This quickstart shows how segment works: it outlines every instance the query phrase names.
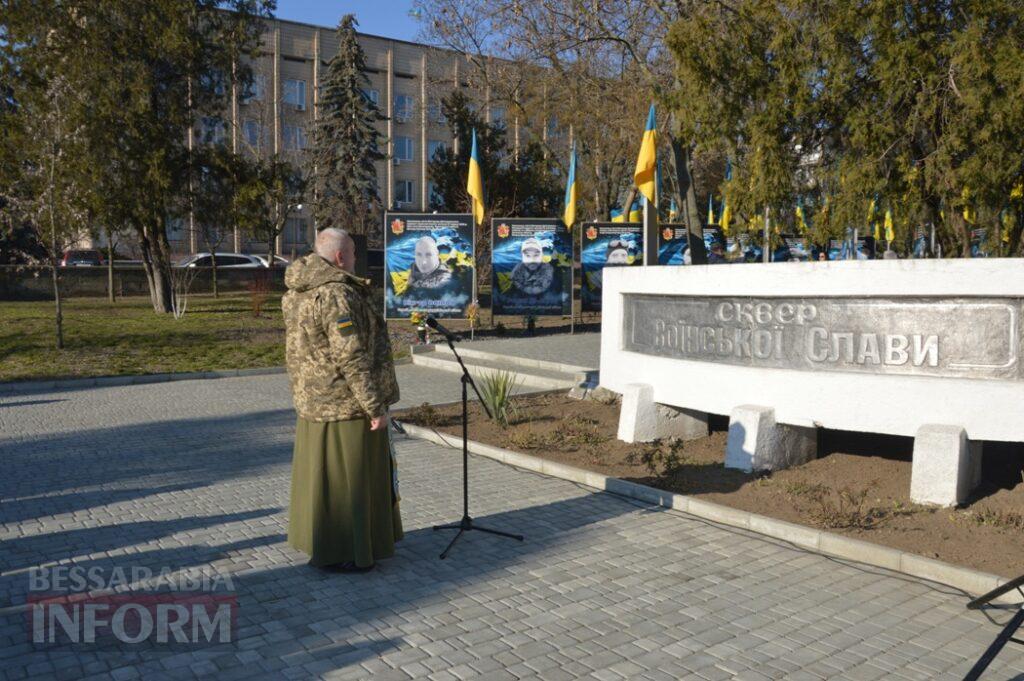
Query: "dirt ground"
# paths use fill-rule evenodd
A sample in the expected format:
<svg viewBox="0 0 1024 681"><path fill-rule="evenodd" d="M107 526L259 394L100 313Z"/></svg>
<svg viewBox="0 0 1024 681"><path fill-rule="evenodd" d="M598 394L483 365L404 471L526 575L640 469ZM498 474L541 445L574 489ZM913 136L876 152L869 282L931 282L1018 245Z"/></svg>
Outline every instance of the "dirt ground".
<svg viewBox="0 0 1024 681"><path fill-rule="evenodd" d="M982 485L962 509L937 509L909 503L912 438L823 430L819 433L819 457L808 464L762 476L723 468L727 422L713 417L709 437L683 443L627 444L616 440L618 406L575 400L559 394L518 397L507 429L484 417L478 404L470 406L470 439L494 445L764 515L811 526L1012 578L1024 571L1024 446L986 442ZM400 419L448 433L461 434L456 407L421 407L396 414Z"/></svg>

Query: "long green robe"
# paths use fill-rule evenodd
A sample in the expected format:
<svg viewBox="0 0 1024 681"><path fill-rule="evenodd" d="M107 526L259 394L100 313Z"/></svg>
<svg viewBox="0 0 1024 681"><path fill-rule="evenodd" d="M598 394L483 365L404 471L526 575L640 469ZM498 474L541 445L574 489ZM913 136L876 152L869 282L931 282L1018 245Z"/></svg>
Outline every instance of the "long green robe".
<svg viewBox="0 0 1024 681"><path fill-rule="evenodd" d="M329 422L315 422L298 417L292 471L288 542L293 547L309 555L311 564L318 567L350 561L363 568L393 555L395 543L403 537L397 489L387 430L371 431L366 418Z"/></svg>

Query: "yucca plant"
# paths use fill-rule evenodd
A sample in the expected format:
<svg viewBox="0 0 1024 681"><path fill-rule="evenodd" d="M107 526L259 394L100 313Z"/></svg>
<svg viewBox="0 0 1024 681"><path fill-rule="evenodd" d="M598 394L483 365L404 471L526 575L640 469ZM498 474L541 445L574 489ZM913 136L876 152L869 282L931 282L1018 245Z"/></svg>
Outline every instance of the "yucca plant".
<svg viewBox="0 0 1024 681"><path fill-rule="evenodd" d="M480 377L478 386L484 403L490 411L493 419L502 428L508 428L510 418L514 417L515 407L512 398L522 381L514 372L502 370L484 374Z"/></svg>

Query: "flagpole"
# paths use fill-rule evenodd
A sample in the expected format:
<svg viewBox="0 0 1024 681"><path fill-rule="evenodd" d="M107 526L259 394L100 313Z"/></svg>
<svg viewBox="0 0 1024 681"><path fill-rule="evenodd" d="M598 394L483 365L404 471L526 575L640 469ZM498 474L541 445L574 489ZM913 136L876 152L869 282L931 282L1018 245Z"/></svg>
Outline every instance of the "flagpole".
<svg viewBox="0 0 1024 681"><path fill-rule="evenodd" d="M770 263L770 247L769 208L767 205L764 210L764 239L763 262L766 263Z"/></svg>
<svg viewBox="0 0 1024 681"><path fill-rule="evenodd" d="M571 242L570 257L570 330L570 334L574 336L575 326L575 264L576 238L574 230L570 229Z"/></svg>

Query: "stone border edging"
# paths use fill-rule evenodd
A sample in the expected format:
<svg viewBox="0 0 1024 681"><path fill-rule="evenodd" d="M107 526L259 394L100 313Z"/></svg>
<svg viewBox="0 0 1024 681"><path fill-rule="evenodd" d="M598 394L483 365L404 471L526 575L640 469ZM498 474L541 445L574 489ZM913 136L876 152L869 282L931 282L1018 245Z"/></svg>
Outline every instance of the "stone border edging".
<svg viewBox="0 0 1024 681"><path fill-rule="evenodd" d="M822 554L858 562L946 585L976 596L996 588L1009 580L998 576L928 558L923 556L764 516L684 495L673 493L541 458L504 449L471 440L468 444L470 452L516 467L675 510L724 525L744 529ZM407 435L451 448L461 448L461 438L399 421ZM992 601L997 603L1016 604L1012 593Z"/></svg>
<svg viewBox="0 0 1024 681"><path fill-rule="evenodd" d="M212 379L277 374L286 373L286 367L274 367L209 371L93 377L0 383L0 395L53 391L53 390L134 385L186 380Z"/></svg>

